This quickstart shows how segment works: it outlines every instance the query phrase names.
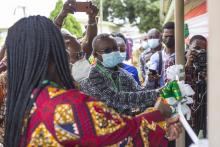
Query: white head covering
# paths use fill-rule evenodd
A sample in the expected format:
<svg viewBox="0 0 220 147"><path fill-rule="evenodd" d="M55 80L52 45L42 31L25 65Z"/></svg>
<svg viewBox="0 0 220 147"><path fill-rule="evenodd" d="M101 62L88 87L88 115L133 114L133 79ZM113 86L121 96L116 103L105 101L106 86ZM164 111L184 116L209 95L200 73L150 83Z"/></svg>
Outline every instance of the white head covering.
<svg viewBox="0 0 220 147"><path fill-rule="evenodd" d="M65 28L61 28L61 34L64 35L69 35L75 38L78 38L66 29Z"/></svg>

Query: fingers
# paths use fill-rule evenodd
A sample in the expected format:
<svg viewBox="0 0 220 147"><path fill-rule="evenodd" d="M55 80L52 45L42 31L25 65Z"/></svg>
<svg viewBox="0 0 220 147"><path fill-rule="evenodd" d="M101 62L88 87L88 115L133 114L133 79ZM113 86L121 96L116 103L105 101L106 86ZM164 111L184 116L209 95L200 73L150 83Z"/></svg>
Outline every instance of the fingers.
<svg viewBox="0 0 220 147"><path fill-rule="evenodd" d="M169 129L168 137L167 137L169 140L170 141L174 140L178 138L180 137L178 136L182 133L182 129L181 126L180 128L178 124L174 124L170 126Z"/></svg>
<svg viewBox="0 0 220 147"><path fill-rule="evenodd" d="M170 126L169 128L168 137L167 137L169 141L172 141L176 139L176 135L177 131L175 130L173 126Z"/></svg>
<svg viewBox="0 0 220 147"><path fill-rule="evenodd" d="M90 8L87 13L91 16L94 17L96 17L99 11L99 10L96 6L91 4Z"/></svg>
<svg viewBox="0 0 220 147"><path fill-rule="evenodd" d="M175 116L177 117L173 117L168 119L167 120L168 125L171 125L178 122L179 120L179 116Z"/></svg>
<svg viewBox="0 0 220 147"><path fill-rule="evenodd" d="M69 0L65 2L63 8L63 9L69 13L74 13L75 12L75 8L76 4L75 6L75 0Z"/></svg>
<svg viewBox="0 0 220 147"><path fill-rule="evenodd" d="M179 116L178 116L171 118L167 119L168 129L168 139L171 141L177 139L182 132L183 131L183 127L180 121L179 120Z"/></svg>
<svg viewBox="0 0 220 147"><path fill-rule="evenodd" d="M178 123L175 123L174 126L178 133L179 134L181 134L183 129L182 130L182 125L179 121Z"/></svg>

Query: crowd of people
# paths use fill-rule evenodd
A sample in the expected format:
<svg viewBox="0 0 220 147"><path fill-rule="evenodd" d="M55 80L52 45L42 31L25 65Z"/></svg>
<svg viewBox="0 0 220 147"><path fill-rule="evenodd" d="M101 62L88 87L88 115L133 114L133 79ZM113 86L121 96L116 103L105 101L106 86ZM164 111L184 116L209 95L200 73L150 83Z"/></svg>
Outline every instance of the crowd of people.
<svg viewBox="0 0 220 147"><path fill-rule="evenodd" d="M21 19L9 28L5 43L0 53L0 141L5 147L26 146L137 146L164 147L168 146L171 142L178 138L182 131L182 126L179 120L178 116L173 116L172 111L170 106L162 100L161 93L169 81L166 74L166 69L170 66L175 64L175 23L169 22L164 25L161 32L157 29L153 28L148 31L146 38L139 51L139 64L133 65L124 61L128 59L128 41L126 37L119 32L107 33L98 34L97 21L97 17L99 10L92 3L88 10L88 22L85 35L80 39L77 38L67 30L61 27L68 14L74 14L75 1L68 0L63 6L62 10L53 22L47 18L42 16L31 16ZM196 92L192 106L192 118L189 122L197 134L203 132L205 137L206 131L206 68L206 59L207 41L203 36L197 35L192 37L186 50L186 62L185 66L186 82L192 86Z"/></svg>

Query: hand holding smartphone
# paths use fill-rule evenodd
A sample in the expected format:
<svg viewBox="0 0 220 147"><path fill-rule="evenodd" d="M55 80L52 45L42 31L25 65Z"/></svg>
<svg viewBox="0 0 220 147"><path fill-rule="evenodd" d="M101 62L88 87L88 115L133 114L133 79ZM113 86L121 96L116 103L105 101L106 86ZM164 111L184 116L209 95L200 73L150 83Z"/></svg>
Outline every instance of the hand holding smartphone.
<svg viewBox="0 0 220 147"><path fill-rule="evenodd" d="M85 12L89 11L91 4L91 2L75 2L75 7L74 5L75 11L76 12Z"/></svg>

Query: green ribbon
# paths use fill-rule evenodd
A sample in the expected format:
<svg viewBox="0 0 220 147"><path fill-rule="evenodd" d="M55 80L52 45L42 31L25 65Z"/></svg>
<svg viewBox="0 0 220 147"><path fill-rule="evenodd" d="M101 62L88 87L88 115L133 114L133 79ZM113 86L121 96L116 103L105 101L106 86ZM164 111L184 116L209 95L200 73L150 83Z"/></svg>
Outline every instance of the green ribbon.
<svg viewBox="0 0 220 147"><path fill-rule="evenodd" d="M120 80L119 82L119 77L117 78L117 82L115 82L112 78L112 76L110 72L102 65L100 64L102 63L98 62L97 63L95 67L98 71L106 77L111 80L112 85L113 89L117 92L119 91L119 86Z"/></svg>
<svg viewBox="0 0 220 147"><path fill-rule="evenodd" d="M189 31L188 24L184 24L184 36L186 39L189 35Z"/></svg>
<svg viewBox="0 0 220 147"><path fill-rule="evenodd" d="M182 99L182 97L180 89L178 85L177 81L173 81L168 83L167 83L163 89L162 90L160 96L165 99L172 97L174 97L177 101L181 101Z"/></svg>

